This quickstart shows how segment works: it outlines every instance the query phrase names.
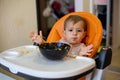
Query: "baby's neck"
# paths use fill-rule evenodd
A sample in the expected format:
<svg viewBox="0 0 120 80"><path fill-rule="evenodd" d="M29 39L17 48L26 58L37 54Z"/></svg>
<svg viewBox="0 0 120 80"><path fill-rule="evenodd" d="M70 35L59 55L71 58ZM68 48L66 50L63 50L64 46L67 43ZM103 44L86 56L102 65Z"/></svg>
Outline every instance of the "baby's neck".
<svg viewBox="0 0 120 80"><path fill-rule="evenodd" d="M77 43L79 44L69 44L73 47L75 47L80 45L82 43Z"/></svg>

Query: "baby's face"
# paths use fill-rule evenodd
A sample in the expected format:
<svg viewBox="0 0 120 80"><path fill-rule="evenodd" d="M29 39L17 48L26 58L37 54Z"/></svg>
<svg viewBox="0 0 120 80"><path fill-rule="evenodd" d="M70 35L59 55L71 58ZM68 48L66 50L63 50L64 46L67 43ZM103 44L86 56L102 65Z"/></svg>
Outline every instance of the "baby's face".
<svg viewBox="0 0 120 80"><path fill-rule="evenodd" d="M75 45L81 43L82 39L85 37L86 33L86 31L84 31L84 25L83 21L80 21L74 24L72 23L74 22L71 21L67 22L66 27L66 29L64 31L64 37L67 42L73 45Z"/></svg>

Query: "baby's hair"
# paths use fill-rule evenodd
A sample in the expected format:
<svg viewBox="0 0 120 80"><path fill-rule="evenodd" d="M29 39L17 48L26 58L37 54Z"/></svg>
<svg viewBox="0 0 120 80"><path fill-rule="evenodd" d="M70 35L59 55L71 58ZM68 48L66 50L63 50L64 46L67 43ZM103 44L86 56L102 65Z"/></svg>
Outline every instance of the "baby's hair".
<svg viewBox="0 0 120 80"><path fill-rule="evenodd" d="M84 25L84 30L87 31L87 24L85 19L80 16L76 15L71 15L67 17L64 22L64 30L66 27L67 22L72 21L73 21L73 24L75 24L80 21L83 21Z"/></svg>

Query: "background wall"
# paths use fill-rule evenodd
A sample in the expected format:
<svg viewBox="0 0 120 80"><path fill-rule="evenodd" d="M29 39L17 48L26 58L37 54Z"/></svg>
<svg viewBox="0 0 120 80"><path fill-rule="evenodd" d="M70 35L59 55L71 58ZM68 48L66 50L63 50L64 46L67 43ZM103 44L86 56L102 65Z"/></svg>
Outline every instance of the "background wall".
<svg viewBox="0 0 120 80"><path fill-rule="evenodd" d="M74 0L75 2L75 11L77 12L82 11L87 12L94 13L93 9L94 5L93 7L93 1L95 0Z"/></svg>
<svg viewBox="0 0 120 80"><path fill-rule="evenodd" d="M120 0L113 0L113 16L112 14L113 18L113 35L112 33L113 41L113 47L111 48L116 48L114 49L120 48L120 10L119 12L120 8Z"/></svg>
<svg viewBox="0 0 120 80"><path fill-rule="evenodd" d="M35 0L0 0L0 52L5 50L11 48L24 45L32 44L31 40L29 39L29 35L30 31L37 31L37 27L36 14L36 5Z"/></svg>
<svg viewBox="0 0 120 80"><path fill-rule="evenodd" d="M119 3L119 12L118 15L119 13L118 17L119 15L118 19L119 18L118 22L119 20L118 24L119 28L119 49L120 47L120 0Z"/></svg>

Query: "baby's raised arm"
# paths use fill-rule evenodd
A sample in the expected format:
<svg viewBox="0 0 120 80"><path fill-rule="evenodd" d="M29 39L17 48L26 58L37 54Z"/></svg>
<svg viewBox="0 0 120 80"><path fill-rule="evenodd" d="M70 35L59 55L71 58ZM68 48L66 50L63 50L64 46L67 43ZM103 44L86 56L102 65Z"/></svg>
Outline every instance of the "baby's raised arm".
<svg viewBox="0 0 120 80"><path fill-rule="evenodd" d="M30 32L30 37L33 42L40 44L46 42L43 40L42 31L39 31L40 36L39 34L38 36L38 34L34 32Z"/></svg>

